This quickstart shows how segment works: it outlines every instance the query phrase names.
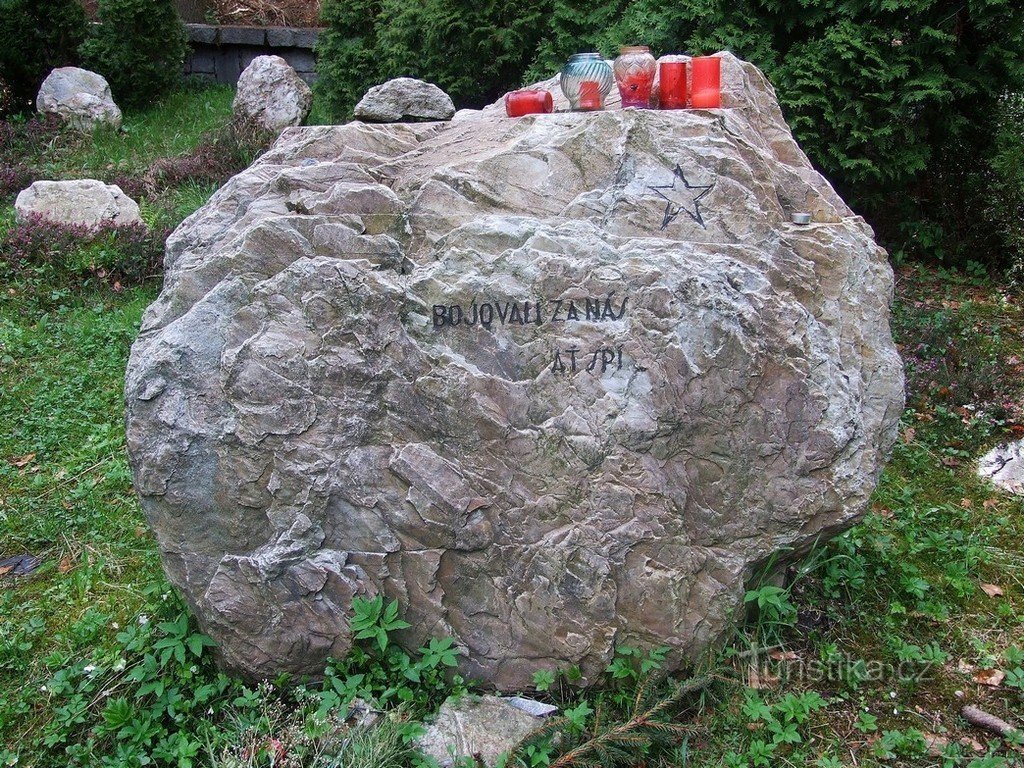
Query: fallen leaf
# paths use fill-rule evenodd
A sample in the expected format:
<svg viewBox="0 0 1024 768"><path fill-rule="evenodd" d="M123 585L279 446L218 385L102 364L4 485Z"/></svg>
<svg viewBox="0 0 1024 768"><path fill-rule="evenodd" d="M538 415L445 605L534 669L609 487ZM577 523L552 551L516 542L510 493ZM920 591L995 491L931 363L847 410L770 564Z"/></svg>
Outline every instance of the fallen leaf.
<svg viewBox="0 0 1024 768"><path fill-rule="evenodd" d="M941 757L945 754L945 750L949 744L949 739L937 734L925 732L923 735L927 750L930 756L935 757Z"/></svg>
<svg viewBox="0 0 1024 768"><path fill-rule="evenodd" d="M960 466L960 460L954 457L945 457L940 461L944 466L952 468Z"/></svg>
<svg viewBox="0 0 1024 768"><path fill-rule="evenodd" d="M1004 595L1003 590L998 586L993 584L981 583L981 589L990 597L999 597Z"/></svg>
<svg viewBox="0 0 1024 768"><path fill-rule="evenodd" d="M71 555L66 555L59 561L58 570L61 573L68 573L74 566L75 558Z"/></svg>
<svg viewBox="0 0 1024 768"><path fill-rule="evenodd" d="M960 745L973 749L976 752L981 752L986 751L986 747L980 743L977 739L970 737L964 737L959 740Z"/></svg>
<svg viewBox="0 0 1024 768"><path fill-rule="evenodd" d="M975 666L967 662L963 658L957 662L957 670L959 673L968 675L972 674L976 668Z"/></svg>
<svg viewBox="0 0 1024 768"><path fill-rule="evenodd" d="M975 674L972 679L977 683L993 687L999 687L1005 677L1005 673L1001 670L997 669L982 670Z"/></svg>
<svg viewBox="0 0 1024 768"><path fill-rule="evenodd" d="M960 506L965 509L970 509L973 505L973 501L969 498L964 497L960 501Z"/></svg>
<svg viewBox="0 0 1024 768"><path fill-rule="evenodd" d="M904 443L909 444L913 442L916 436L916 430L912 427L908 427L903 431L902 435L902 439Z"/></svg>
<svg viewBox="0 0 1024 768"><path fill-rule="evenodd" d="M987 510L994 508L998 505L998 499L988 499L983 502L983 508Z"/></svg>
<svg viewBox="0 0 1024 768"><path fill-rule="evenodd" d="M14 566L0 566L0 577L2 577L14 570Z"/></svg>
<svg viewBox="0 0 1024 768"><path fill-rule="evenodd" d="M22 468L26 466L34 460L36 456L35 452L24 456L15 458L10 460L11 464L18 468Z"/></svg>
<svg viewBox="0 0 1024 768"><path fill-rule="evenodd" d="M770 658L776 661L792 661L799 659L798 653L791 651L785 651L775 650L770 653Z"/></svg>

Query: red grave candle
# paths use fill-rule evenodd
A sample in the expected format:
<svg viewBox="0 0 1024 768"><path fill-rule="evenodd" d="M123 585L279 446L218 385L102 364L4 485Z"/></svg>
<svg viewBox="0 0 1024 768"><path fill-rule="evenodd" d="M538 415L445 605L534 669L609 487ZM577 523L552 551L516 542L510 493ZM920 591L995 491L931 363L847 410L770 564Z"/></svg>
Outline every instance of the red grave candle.
<svg viewBox="0 0 1024 768"><path fill-rule="evenodd" d="M508 93L504 97L506 112L509 117L518 117L530 114L552 113L553 109L553 99L551 94L548 90L524 89Z"/></svg>
<svg viewBox="0 0 1024 768"><path fill-rule="evenodd" d="M585 80L580 83L580 90L579 109L586 111L602 110L603 105L600 82L591 80Z"/></svg>
<svg viewBox="0 0 1024 768"><path fill-rule="evenodd" d="M614 63L613 70L620 94L622 107L648 108L657 65L647 46L621 46L620 53Z"/></svg>
<svg viewBox="0 0 1024 768"><path fill-rule="evenodd" d="M721 58L710 56L708 57L695 57L691 60L692 78L691 106L698 109L717 108L721 107Z"/></svg>
<svg viewBox="0 0 1024 768"><path fill-rule="evenodd" d="M664 61L659 64L660 109L685 109L687 98L687 80L686 63L682 61Z"/></svg>

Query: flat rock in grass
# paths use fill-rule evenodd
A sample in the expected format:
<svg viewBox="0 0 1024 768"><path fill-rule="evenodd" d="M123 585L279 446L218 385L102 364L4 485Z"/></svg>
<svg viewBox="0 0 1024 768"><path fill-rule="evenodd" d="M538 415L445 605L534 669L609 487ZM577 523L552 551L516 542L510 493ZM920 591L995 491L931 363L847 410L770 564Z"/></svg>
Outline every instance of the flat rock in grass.
<svg viewBox="0 0 1024 768"><path fill-rule="evenodd" d="M1024 440L993 448L979 460L978 472L981 477L988 479L996 486L1013 494L1024 495Z"/></svg>
<svg viewBox="0 0 1024 768"><path fill-rule="evenodd" d="M119 227L143 223L137 203L122 192L118 186L91 179L63 181L37 181L18 195L15 204L18 220L25 220L35 215L53 223L71 225L83 225L93 229L107 222Z"/></svg>
<svg viewBox="0 0 1024 768"><path fill-rule="evenodd" d="M252 122L264 130L276 134L286 127L300 125L309 114L312 103L312 91L285 59L272 55L263 55L255 58L240 75L233 105L233 112L235 116Z"/></svg>
<svg viewBox="0 0 1024 768"><path fill-rule="evenodd" d="M57 114L76 130L90 132L99 126L108 126L116 130L121 127L122 113L112 98L110 87L104 77L94 72L76 67L62 67L52 70L42 84L37 95L36 105L39 112Z"/></svg>
<svg viewBox="0 0 1024 768"><path fill-rule="evenodd" d="M372 122L442 121L451 119L455 112L454 104L448 95L436 85L421 80L405 77L400 77L370 88L355 107L354 114L357 119Z"/></svg>
<svg viewBox="0 0 1024 768"><path fill-rule="evenodd" d="M544 720L515 707L504 699L495 696L463 697L446 700L425 734L417 740L417 745L424 754L436 760L443 766L452 766L461 758L480 758L485 766L493 766L501 755L509 751L534 730L544 724Z"/></svg>
<svg viewBox="0 0 1024 768"><path fill-rule="evenodd" d="M289 128L251 168L231 180L169 238L163 292L147 312L126 373L128 445L142 507L155 529L167 573L187 598L228 666L255 677L321 673L327 657L343 657L353 641L349 625L353 596L382 594L399 602L410 627L395 640L413 651L433 637L452 636L460 649L460 674L506 690L523 690L537 671L578 666L587 680L603 672L616 645L669 646L668 668L727 636L742 608L746 582L762 565L795 557L860 519L895 438L903 403L902 367L888 327L893 278L884 250L794 143L770 85L755 67L724 54L727 108L716 110L620 110L507 118L497 106L448 122ZM812 212L810 226L792 225L792 211Z"/></svg>

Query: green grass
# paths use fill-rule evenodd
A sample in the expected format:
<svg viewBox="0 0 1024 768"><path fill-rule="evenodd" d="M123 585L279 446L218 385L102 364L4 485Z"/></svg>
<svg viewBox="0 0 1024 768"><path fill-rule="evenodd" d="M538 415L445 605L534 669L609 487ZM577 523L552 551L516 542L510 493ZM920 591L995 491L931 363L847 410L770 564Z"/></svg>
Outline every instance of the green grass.
<svg viewBox="0 0 1024 768"><path fill-rule="evenodd" d="M1018 725L1024 697L1024 504L973 477L973 462L988 446L1023 433L1024 314L998 281L908 267L901 271L893 327L910 372L911 392L898 443L864 522L797 563L785 585L752 586L748 600L762 609L705 667L719 682L688 695L627 733L628 742L615 744L616 729L679 690L670 683L648 685L647 672L660 667L660 653L621 650L600 685L580 690L569 669L538 676L535 694L563 707L560 742L543 734L518 752L524 765L544 765L572 746L593 757L603 749L620 766L956 766L988 768L1021 764L1017 746L966 724L957 713L970 702ZM162 576L156 548L132 490L124 441L122 383L127 356L144 308L158 293L155 281L119 293L96 283L0 284L0 556L30 553L43 559L31 577L0 576L0 760L24 766L237 765L270 766L272 739L290 739L296 753L336 743L346 700L359 694L395 708L381 731L358 732L344 764L411 763L404 740L418 728L414 721L462 683L445 679L455 649L441 640L411 655L384 641L398 623L381 602L366 601L356 613L368 636L350 657L331 664L325 691L248 686L217 673L208 643ZM72 175L109 166L137 174L161 157L187 152L230 116L230 89L189 90L126 120L127 134L99 134L84 143L55 146L45 159L56 175ZM213 187L184 181L156 201L142 200L146 219L175 223L206 201ZM994 670L1007 675L998 687L974 681ZM13 220L11 206L0 207L0 237ZM990 597L981 585L996 585L1002 593Z"/></svg>
<svg viewBox="0 0 1024 768"><path fill-rule="evenodd" d="M59 154L44 167L55 178L74 178L117 171L129 173L142 173L157 159L184 154L196 146L198 137L221 128L230 118L234 89L229 86L205 86L193 85L171 93L164 99L146 110L125 113L121 131L98 130L92 139Z"/></svg>

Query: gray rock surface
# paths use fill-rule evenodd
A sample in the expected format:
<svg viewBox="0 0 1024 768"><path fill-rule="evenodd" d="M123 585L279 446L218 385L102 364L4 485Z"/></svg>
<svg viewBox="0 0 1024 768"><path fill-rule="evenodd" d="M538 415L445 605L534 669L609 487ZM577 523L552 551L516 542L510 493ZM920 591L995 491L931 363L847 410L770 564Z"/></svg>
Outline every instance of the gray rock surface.
<svg viewBox="0 0 1024 768"><path fill-rule="evenodd" d="M455 113L454 105L450 97L441 89L435 85L421 80L405 77L400 77L370 88L354 108L354 115L358 119L370 122L381 122L436 121L449 120Z"/></svg>
<svg viewBox="0 0 1024 768"><path fill-rule="evenodd" d="M979 461L978 472L981 477L988 479L996 486L1013 494L1024 495L1024 439L1005 445L996 447L983 456Z"/></svg>
<svg viewBox="0 0 1024 768"><path fill-rule="evenodd" d="M793 557L859 520L892 446L903 405L902 367L888 329L893 274L869 227L847 207L793 141L768 81L753 66L725 56L730 108L710 111L617 110L507 118L495 106L448 123L316 127L285 130L274 147L182 224L168 242L164 291L146 313L127 371L128 444L141 503L157 535L167 573L188 599L228 665L252 676L320 672L326 658L347 652L352 596L382 593L399 601L411 627L397 638L414 649L431 636L453 636L464 653L461 672L506 690L527 687L535 670L579 665L588 678L602 671L616 644L671 646L670 662L699 653L733 626L750 573L776 556ZM813 213L809 227L788 223L793 209Z"/></svg>
<svg viewBox="0 0 1024 768"><path fill-rule="evenodd" d="M544 720L515 707L506 700L495 696L450 698L441 707L437 716L424 735L417 740L417 745L424 754L435 759L442 766L451 766L460 758L480 758L486 766L493 766L501 755L509 751L532 731L544 724Z"/></svg>
<svg viewBox="0 0 1024 768"><path fill-rule="evenodd" d="M139 206L116 185L109 185L99 180L82 179L63 181L37 181L17 195L15 207L19 219L25 220L35 213L50 221L61 224L78 224L96 228L105 222L123 226L142 223Z"/></svg>
<svg viewBox="0 0 1024 768"><path fill-rule="evenodd" d="M37 110L42 113L56 113L78 131L91 132L98 126L105 125L118 130L122 122L122 113L113 100L109 86L104 77L91 71L75 67L63 67L52 70L42 84L37 95Z"/></svg>
<svg viewBox="0 0 1024 768"><path fill-rule="evenodd" d="M307 117L312 105L312 91L285 59L272 55L257 56L240 75L233 105L233 113L236 117L251 121L268 132L278 133L286 127L300 125Z"/></svg>

